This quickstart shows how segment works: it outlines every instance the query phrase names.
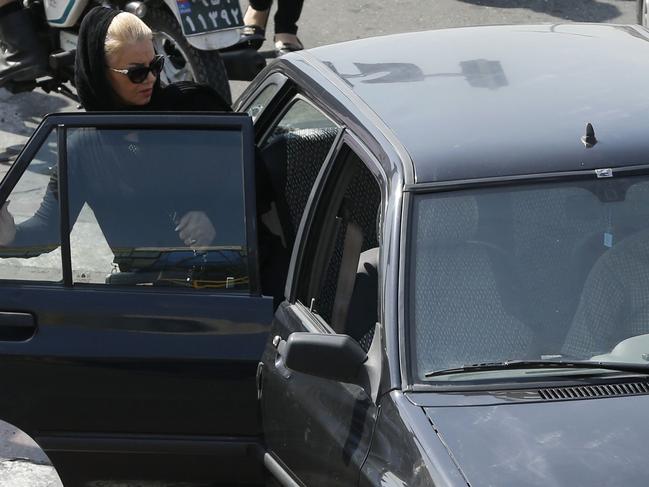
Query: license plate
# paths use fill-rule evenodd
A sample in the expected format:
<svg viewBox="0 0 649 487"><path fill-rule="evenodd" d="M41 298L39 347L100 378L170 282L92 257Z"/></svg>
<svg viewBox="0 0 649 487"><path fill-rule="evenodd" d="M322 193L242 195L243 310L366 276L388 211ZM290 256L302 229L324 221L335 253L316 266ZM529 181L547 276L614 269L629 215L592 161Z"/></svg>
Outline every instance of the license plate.
<svg viewBox="0 0 649 487"><path fill-rule="evenodd" d="M224 30L231 29L243 26L243 15L240 7L239 0L176 0L181 19L181 27L185 36L189 36Z"/></svg>

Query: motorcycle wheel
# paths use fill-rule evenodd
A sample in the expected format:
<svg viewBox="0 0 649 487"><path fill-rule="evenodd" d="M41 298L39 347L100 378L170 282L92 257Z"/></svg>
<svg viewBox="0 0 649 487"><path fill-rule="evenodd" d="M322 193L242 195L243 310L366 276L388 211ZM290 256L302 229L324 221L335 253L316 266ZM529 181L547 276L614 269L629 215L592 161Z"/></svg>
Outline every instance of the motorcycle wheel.
<svg viewBox="0 0 649 487"><path fill-rule="evenodd" d="M218 51L204 51L192 47L185 38L175 17L169 11L158 8L149 8L143 20L152 29L155 52L168 56L160 79L165 83L171 83L181 81L193 81L211 86L229 103L231 103L231 94L225 67Z"/></svg>

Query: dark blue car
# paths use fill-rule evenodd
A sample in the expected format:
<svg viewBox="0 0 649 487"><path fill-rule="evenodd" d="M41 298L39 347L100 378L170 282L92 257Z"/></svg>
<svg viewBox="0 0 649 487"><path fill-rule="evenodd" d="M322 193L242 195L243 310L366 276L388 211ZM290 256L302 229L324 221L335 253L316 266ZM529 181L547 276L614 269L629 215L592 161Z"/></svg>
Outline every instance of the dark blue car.
<svg viewBox="0 0 649 487"><path fill-rule="evenodd" d="M649 32L640 26L571 24L464 28L361 40L283 56L261 73L237 102L238 114L55 114L44 120L0 186L0 241L0 417L31 435L49 456L66 486L122 485L129 480L164 485L449 486L645 486L649 481L646 408L649 402L649 99L644 95L649 74Z"/></svg>

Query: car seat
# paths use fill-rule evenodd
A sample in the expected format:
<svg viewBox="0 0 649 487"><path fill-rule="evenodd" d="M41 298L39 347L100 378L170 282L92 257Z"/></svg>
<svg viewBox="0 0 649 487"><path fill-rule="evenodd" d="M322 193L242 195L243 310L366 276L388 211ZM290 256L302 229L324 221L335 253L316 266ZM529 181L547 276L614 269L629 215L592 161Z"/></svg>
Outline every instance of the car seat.
<svg viewBox="0 0 649 487"><path fill-rule="evenodd" d="M420 200L412 224L418 226L410 265L411 280L409 286L411 339L416 351L417 363L420 370L429 371L477 363L528 358L534 340L533 334L529 327L506 310L496 276L500 270L494 268L497 261L491 258L489 249L476 240L479 216L476 200L471 196L438 197Z"/></svg>

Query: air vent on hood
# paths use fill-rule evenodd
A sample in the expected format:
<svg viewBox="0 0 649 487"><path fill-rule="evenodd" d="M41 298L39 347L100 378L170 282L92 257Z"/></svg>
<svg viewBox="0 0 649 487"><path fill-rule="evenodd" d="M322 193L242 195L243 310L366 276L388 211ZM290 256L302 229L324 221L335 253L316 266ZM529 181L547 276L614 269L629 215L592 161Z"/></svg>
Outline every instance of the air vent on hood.
<svg viewBox="0 0 649 487"><path fill-rule="evenodd" d="M555 388L540 389L539 394L543 400L589 399L587 398L636 395L649 394L649 382L634 382L628 383L609 384L592 386L582 386Z"/></svg>

